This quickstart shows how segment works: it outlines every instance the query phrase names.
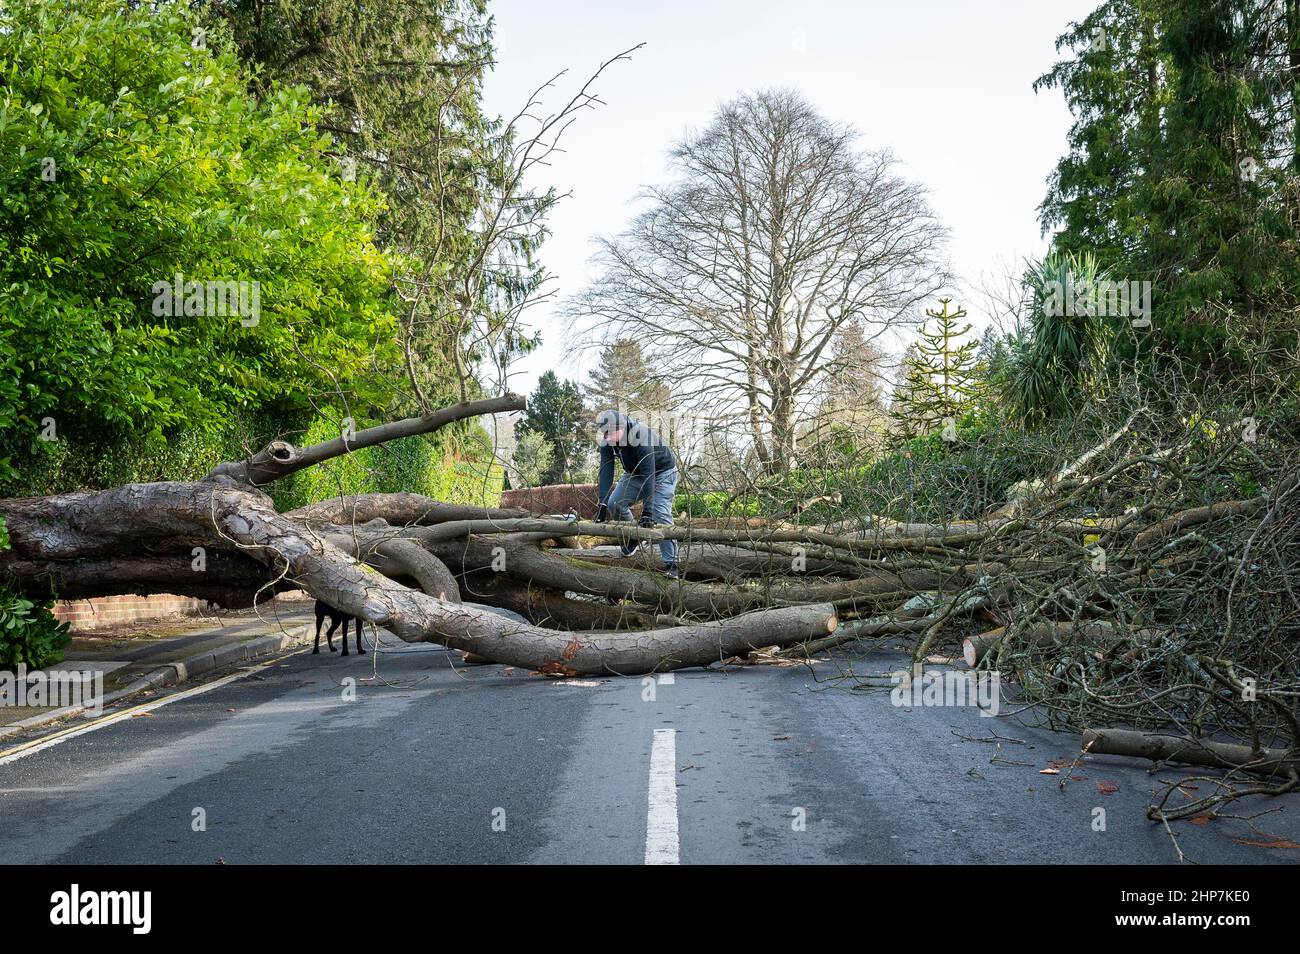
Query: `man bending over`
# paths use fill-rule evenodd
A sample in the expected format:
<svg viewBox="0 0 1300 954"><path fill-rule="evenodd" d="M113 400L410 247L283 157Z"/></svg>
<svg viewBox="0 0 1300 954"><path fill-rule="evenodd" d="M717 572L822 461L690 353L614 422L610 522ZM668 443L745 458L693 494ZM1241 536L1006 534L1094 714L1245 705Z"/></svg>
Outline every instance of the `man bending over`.
<svg viewBox="0 0 1300 954"><path fill-rule="evenodd" d="M631 506L638 501L644 503L639 526L673 525L673 500L678 474L674 455L656 432L626 415L613 410L606 410L597 415L596 426L600 450L597 521L604 522L612 515L617 520L632 520ZM667 575L678 578L678 546L675 540L665 539L659 544ZM623 556L630 556L638 548L637 540L621 544ZM622 463L625 472L614 486L615 457Z"/></svg>

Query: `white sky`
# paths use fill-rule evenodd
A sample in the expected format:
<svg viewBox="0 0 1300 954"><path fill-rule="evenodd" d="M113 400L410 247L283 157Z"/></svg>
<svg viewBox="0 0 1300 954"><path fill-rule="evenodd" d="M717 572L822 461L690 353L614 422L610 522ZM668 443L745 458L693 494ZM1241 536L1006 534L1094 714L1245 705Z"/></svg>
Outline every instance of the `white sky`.
<svg viewBox="0 0 1300 954"><path fill-rule="evenodd" d="M897 170L927 186L938 218L951 230L950 260L958 275L969 284L1002 261L1037 255L1044 249L1036 214L1049 172L1063 153L1070 117L1059 91L1032 92L1031 83L1058 59L1053 40L1098 5L1099 0L933 0L794 3L790 0L661 0L633 2L582 0L493 0L499 64L485 86L487 112L513 116L534 88L562 69L570 70L545 101L554 110L567 100L602 60L644 41L630 62L614 63L595 88L607 105L585 112L564 136L564 151L534 184L573 193L553 211L551 237L540 251L560 297L578 292L591 276L592 237L620 232L629 221L639 187L666 179L666 150L686 132L705 125L718 105L742 91L767 87L795 87L828 118L856 126L863 147L891 150L901 163ZM543 333L542 348L516 365L509 386L527 394L545 369L585 383L595 356L565 347L563 329L551 303L542 303L525 320ZM969 301L970 320L983 324L974 301Z"/></svg>

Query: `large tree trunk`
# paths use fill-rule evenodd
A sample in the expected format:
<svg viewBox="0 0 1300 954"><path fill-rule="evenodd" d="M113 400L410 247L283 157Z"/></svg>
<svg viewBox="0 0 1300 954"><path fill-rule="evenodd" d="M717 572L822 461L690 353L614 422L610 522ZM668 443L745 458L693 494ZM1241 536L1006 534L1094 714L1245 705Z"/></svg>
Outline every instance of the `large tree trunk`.
<svg viewBox="0 0 1300 954"><path fill-rule="evenodd" d="M510 397L468 403L301 450L277 440L248 460L221 464L202 481L133 484L102 491L0 501L13 547L0 558L21 589L38 596L83 597L123 593L177 592L240 607L284 589L301 588L334 607L384 628L405 641L434 641L499 662L554 674L651 672L718 662L759 647L827 637L838 623L830 601L779 600L796 605L767 609L767 601L732 588L677 584L652 571L580 565L538 547L570 527L563 521L528 519L525 511L450 506L412 494L374 494L326 501L280 515L261 485L352 450L431 430L464 417L523 407L522 399ZM522 624L461 602L463 587L472 595L560 624L558 629ZM660 627L656 608L690 611L698 621ZM653 531L589 528L606 535L653 535Z"/></svg>

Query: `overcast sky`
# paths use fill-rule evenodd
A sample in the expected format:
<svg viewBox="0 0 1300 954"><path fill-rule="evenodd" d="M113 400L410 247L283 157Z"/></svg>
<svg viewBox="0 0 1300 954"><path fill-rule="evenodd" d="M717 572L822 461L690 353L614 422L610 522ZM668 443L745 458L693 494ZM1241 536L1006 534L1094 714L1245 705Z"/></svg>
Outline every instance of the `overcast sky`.
<svg viewBox="0 0 1300 954"><path fill-rule="evenodd" d="M557 109L604 59L644 41L631 61L614 64L596 87L606 105L584 113L564 137L564 151L534 184L573 193L555 210L542 256L561 296L578 292L589 278L593 236L620 232L629 221L639 188L666 179L666 151L683 133L704 126L719 105L744 90L793 86L827 117L857 127L863 147L892 150L903 173L927 186L938 217L951 231L950 259L957 273L969 284L1002 261L1035 255L1044 250L1036 210L1044 195L1046 177L1063 152L1070 117L1059 91L1032 92L1030 83L1056 61L1055 38L1097 5L1098 0L938 0L793 3L789 0L656 0L629 2L582 0L493 0L499 64L485 84L488 112L512 116L540 83L561 70L568 70L546 102ZM543 333L543 348L516 365L511 388L525 394L547 368L585 383L593 356L568 349L553 307L545 304L528 313L528 322Z"/></svg>

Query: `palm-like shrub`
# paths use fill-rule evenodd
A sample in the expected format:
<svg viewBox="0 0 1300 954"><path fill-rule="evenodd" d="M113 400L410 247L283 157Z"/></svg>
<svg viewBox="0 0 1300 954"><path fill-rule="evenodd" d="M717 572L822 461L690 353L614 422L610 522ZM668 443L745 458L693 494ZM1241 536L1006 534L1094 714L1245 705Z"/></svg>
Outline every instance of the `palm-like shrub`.
<svg viewBox="0 0 1300 954"><path fill-rule="evenodd" d="M1110 335L1106 319L1087 307L1075 307L1068 289L1094 287L1110 280L1109 273L1099 267L1092 253L1052 253L1028 267L1023 280L1030 302L1028 325L1018 327L1010 342L1012 391L1015 408L1026 420L1037 421L1069 412L1078 406L1088 382L1099 372L1107 354Z"/></svg>

